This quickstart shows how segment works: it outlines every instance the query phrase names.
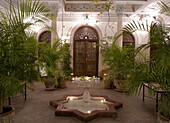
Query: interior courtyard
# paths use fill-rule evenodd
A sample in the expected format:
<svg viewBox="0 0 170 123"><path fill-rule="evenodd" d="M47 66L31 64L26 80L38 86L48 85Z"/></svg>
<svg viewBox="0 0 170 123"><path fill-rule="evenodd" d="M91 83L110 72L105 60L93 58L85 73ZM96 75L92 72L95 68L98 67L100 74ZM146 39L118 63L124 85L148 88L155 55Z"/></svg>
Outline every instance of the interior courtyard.
<svg viewBox="0 0 170 123"><path fill-rule="evenodd" d="M86 122L91 123L170 123L170 61L170 0L72 0L1 0L0 3L0 66L0 123L82 123ZM9 116L5 111L5 107L10 107L13 111ZM166 121L162 121L158 114L163 114L167 116ZM90 104L91 108L87 109Z"/></svg>

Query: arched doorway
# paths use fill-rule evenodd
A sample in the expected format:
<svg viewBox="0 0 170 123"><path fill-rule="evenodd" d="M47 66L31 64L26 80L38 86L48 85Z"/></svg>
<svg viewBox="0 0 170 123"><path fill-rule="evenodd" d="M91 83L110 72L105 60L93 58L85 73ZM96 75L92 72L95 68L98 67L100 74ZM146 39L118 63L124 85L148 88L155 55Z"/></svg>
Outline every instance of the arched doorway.
<svg viewBox="0 0 170 123"><path fill-rule="evenodd" d="M73 42L73 71L75 76L98 76L98 66L99 48L99 37L97 32L93 27L89 26L81 26L83 27L78 28L74 35Z"/></svg>

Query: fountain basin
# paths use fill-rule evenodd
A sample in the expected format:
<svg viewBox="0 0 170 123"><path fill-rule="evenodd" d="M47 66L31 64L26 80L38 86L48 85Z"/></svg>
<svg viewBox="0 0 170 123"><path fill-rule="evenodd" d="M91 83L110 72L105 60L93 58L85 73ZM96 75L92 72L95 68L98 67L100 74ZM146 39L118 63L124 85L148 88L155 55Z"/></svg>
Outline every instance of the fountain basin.
<svg viewBox="0 0 170 123"><path fill-rule="evenodd" d="M50 101L50 105L56 108L55 115L58 116L72 116L77 118L81 120L86 122L98 117L105 117L116 118L118 115L116 111L116 109L120 108L124 105L120 102L109 99L107 96L97 95L90 95L90 101L88 102L84 102L83 99L83 94L78 94L80 95L64 95L63 98L56 100L54 100Z"/></svg>

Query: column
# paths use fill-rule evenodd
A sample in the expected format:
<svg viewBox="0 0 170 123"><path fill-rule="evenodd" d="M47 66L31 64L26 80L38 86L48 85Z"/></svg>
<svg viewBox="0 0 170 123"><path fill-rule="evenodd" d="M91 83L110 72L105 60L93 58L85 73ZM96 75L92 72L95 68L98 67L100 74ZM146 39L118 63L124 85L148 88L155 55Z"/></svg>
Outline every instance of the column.
<svg viewBox="0 0 170 123"><path fill-rule="evenodd" d="M120 35L122 33L122 29L123 21L122 20L123 16L124 4L118 4L116 9L117 17L117 35ZM123 36L121 35L117 40L117 44L121 47L122 47Z"/></svg>
<svg viewBox="0 0 170 123"><path fill-rule="evenodd" d="M57 38L57 18L58 10L58 6L56 5L50 5L51 10L53 14L52 16L51 25L51 43L52 45Z"/></svg>
<svg viewBox="0 0 170 123"><path fill-rule="evenodd" d="M122 15L124 14L120 13L117 13L117 35L119 35L123 32L121 32L122 28ZM120 47L122 47L123 36L122 35L118 38L117 42Z"/></svg>

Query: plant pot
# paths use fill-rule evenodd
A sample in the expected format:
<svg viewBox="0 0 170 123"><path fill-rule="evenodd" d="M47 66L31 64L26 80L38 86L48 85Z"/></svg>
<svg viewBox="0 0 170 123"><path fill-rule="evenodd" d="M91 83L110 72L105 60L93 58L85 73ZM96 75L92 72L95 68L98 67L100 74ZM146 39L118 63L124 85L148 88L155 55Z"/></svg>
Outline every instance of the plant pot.
<svg viewBox="0 0 170 123"><path fill-rule="evenodd" d="M170 123L170 119L166 117L165 117L159 113L158 114L158 118L157 116L158 123Z"/></svg>
<svg viewBox="0 0 170 123"><path fill-rule="evenodd" d="M58 87L62 89L66 88L66 81L64 80L58 80Z"/></svg>
<svg viewBox="0 0 170 123"><path fill-rule="evenodd" d="M46 88L44 89L47 91L51 91L55 90L55 88L56 82L55 77L45 77L44 79L44 83Z"/></svg>
<svg viewBox="0 0 170 123"><path fill-rule="evenodd" d="M0 114L0 123L14 123L15 110L14 107L8 106L3 106L3 112L4 113Z"/></svg>
<svg viewBox="0 0 170 123"><path fill-rule="evenodd" d="M108 81L104 81L104 88L107 89L111 89L111 84L110 83L112 82Z"/></svg>
<svg viewBox="0 0 170 123"><path fill-rule="evenodd" d="M116 89L114 89L118 92L124 92L124 84L125 80L121 79L117 79L115 82Z"/></svg>
<svg viewBox="0 0 170 123"><path fill-rule="evenodd" d="M115 82L111 81L104 80L104 88L106 89L110 89L115 88L114 83Z"/></svg>

